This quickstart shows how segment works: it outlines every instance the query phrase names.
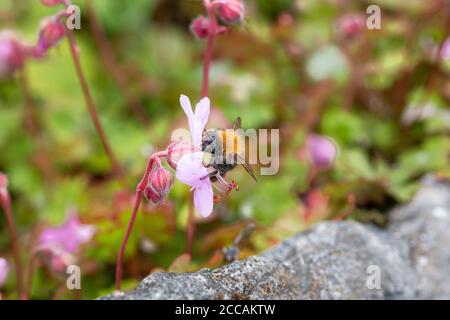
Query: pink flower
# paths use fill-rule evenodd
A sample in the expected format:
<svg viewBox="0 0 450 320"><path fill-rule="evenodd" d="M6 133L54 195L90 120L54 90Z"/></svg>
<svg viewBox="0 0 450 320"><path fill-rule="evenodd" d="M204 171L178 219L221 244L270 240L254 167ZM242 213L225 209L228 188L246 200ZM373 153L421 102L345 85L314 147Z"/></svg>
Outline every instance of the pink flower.
<svg viewBox="0 0 450 320"><path fill-rule="evenodd" d="M2 32L0 35L0 78L6 78L12 75L23 66L26 56L25 50L23 44L17 39L13 33L9 32Z"/></svg>
<svg viewBox="0 0 450 320"><path fill-rule="evenodd" d="M213 5L217 6L217 12L220 18L224 23L229 24L234 24L240 22L244 19L245 13L245 8L243 2L240 0L217 0L213 2Z"/></svg>
<svg viewBox="0 0 450 320"><path fill-rule="evenodd" d="M359 35L363 32L366 25L366 20L364 16L360 14L347 14L340 17L337 23L337 28L339 33L344 37L350 39L354 38Z"/></svg>
<svg viewBox="0 0 450 320"><path fill-rule="evenodd" d="M59 245L61 248L70 253L74 253L77 252L81 244L89 242L92 238L95 233L95 228L91 225L85 225L81 224L76 214L72 213L66 220L63 225L58 227L50 228L45 229L42 233L39 239L39 245Z"/></svg>
<svg viewBox="0 0 450 320"><path fill-rule="evenodd" d="M185 154L190 153L201 151L199 147L195 147L190 143L186 141L180 141L172 144L167 148L167 160L169 164L172 168L176 169L177 165L179 161Z"/></svg>
<svg viewBox="0 0 450 320"><path fill-rule="evenodd" d="M337 153L337 148L334 142L327 138L319 135L310 135L307 140L307 144L308 154L313 165L317 167L320 167L324 168L328 167L332 165L336 157Z"/></svg>
<svg viewBox="0 0 450 320"><path fill-rule="evenodd" d="M172 176L169 171L162 167L159 167L154 170L151 173L148 180L148 184L144 192L146 198L152 202L157 205L164 201L166 199L169 192L172 187L174 181Z"/></svg>
<svg viewBox="0 0 450 320"><path fill-rule="evenodd" d="M9 269L7 261L3 258L0 258L0 287L2 287L6 280L8 273Z"/></svg>
<svg viewBox="0 0 450 320"><path fill-rule="evenodd" d="M440 56L443 61L450 60L450 37L448 37L445 41L440 51Z"/></svg>
<svg viewBox="0 0 450 320"><path fill-rule="evenodd" d="M184 95L180 95L180 103L188 119L188 122L191 135L191 140L194 147L200 147L202 139L203 131L204 130L209 117L210 109L210 101L208 97L203 98L196 106L195 112L193 112L191 104L189 98Z"/></svg>
<svg viewBox="0 0 450 320"><path fill-rule="evenodd" d="M213 210L214 196L212 186L207 168L203 165L204 152L185 153L178 162L176 172L177 179L191 187L194 193L194 204L198 211L205 217L209 216ZM202 135L209 117L210 109L210 100L206 97L201 100L196 106L195 113L193 111L188 97L181 95L180 99L180 103L187 116L192 139L192 145L197 149L201 150Z"/></svg>
<svg viewBox="0 0 450 320"><path fill-rule="evenodd" d="M210 180L207 168L204 166L203 162L204 152L194 152L196 153L185 154L180 160L177 166L177 171L176 175L178 180L185 184L189 185L192 189L194 193L194 205L203 217L208 217L211 213L213 209L214 199L212 184Z"/></svg>
<svg viewBox="0 0 450 320"><path fill-rule="evenodd" d="M65 35L65 26L63 22L57 17L49 17L42 22L41 28L39 34L39 38L37 46L35 49L35 56L40 57L44 56L50 48L57 46L60 41L62 40Z"/></svg>
<svg viewBox="0 0 450 320"><path fill-rule="evenodd" d="M2 189L3 190L7 189L8 185L8 181L7 177L4 173L0 172L0 193Z"/></svg>
<svg viewBox="0 0 450 320"><path fill-rule="evenodd" d="M74 256L63 249L58 245L51 244L49 245L45 245L41 246L36 249L36 255L40 260L43 263L52 271L58 274L65 275L66 270L69 265L73 264L74 260Z"/></svg>
<svg viewBox="0 0 450 320"><path fill-rule="evenodd" d="M203 16L199 16L191 23L190 28L191 33L194 34L195 37L199 39L203 39L208 37L210 28L210 21L207 17Z"/></svg>
<svg viewBox="0 0 450 320"><path fill-rule="evenodd" d="M55 6L63 3L63 0L41 0L41 3L47 6Z"/></svg>

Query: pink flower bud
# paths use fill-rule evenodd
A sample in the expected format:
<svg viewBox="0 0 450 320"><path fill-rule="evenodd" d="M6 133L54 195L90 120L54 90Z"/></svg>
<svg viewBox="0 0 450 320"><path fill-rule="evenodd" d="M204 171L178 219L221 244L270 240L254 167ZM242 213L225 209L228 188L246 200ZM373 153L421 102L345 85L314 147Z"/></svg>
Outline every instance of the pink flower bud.
<svg viewBox="0 0 450 320"><path fill-rule="evenodd" d="M18 70L23 66L26 56L25 49L22 43L17 39L13 33L9 32L2 32L0 35L0 78L7 78L11 76Z"/></svg>
<svg viewBox="0 0 450 320"><path fill-rule="evenodd" d="M44 56L49 49L56 46L63 38L65 35L65 25L58 19L60 18L51 17L44 20L41 27L39 34L39 38L37 46L35 49L35 55L38 57Z"/></svg>
<svg viewBox="0 0 450 320"><path fill-rule="evenodd" d="M336 157L337 153L337 148L334 142L327 138L322 136L316 135L310 135L307 140L307 148L309 157L313 165L317 167L324 168L330 167L333 163Z"/></svg>
<svg viewBox="0 0 450 320"><path fill-rule="evenodd" d="M448 37L445 41L441 48L440 52L440 56L443 61L445 61L450 60L450 37Z"/></svg>
<svg viewBox="0 0 450 320"><path fill-rule="evenodd" d="M201 39L208 37L210 28L210 21L207 17L203 16L199 16L194 20L193 21L190 26L190 30L194 35L196 38Z"/></svg>
<svg viewBox="0 0 450 320"><path fill-rule="evenodd" d="M41 2L43 5L50 6L55 6L63 3L63 0L41 0Z"/></svg>
<svg viewBox="0 0 450 320"><path fill-rule="evenodd" d="M3 189L7 189L8 184L8 180L6 175L4 173L0 172L0 190Z"/></svg>
<svg viewBox="0 0 450 320"><path fill-rule="evenodd" d="M173 177L169 171L162 167L159 167L154 170L151 173L148 180L148 184L144 192L147 199L155 204L159 204L165 200L174 182Z"/></svg>
<svg viewBox="0 0 450 320"><path fill-rule="evenodd" d="M8 184L8 180L6 175L0 172L0 204L8 206L10 201L9 197L8 188L7 190Z"/></svg>
<svg viewBox="0 0 450 320"><path fill-rule="evenodd" d="M168 147L167 152L167 160L171 167L175 169L176 169L178 163L182 156L189 153L193 153L201 150L198 149L190 143L185 141L181 141L172 144Z"/></svg>
<svg viewBox="0 0 450 320"><path fill-rule="evenodd" d="M339 19L337 23L337 27L338 31L343 37L351 39L361 34L365 27L365 19L363 15L357 14L348 14L343 16Z"/></svg>
<svg viewBox="0 0 450 320"><path fill-rule="evenodd" d="M226 24L234 24L243 21L245 14L245 8L243 2L240 0L217 0L213 2L217 7L217 12L220 19Z"/></svg>
<svg viewBox="0 0 450 320"><path fill-rule="evenodd" d="M0 258L0 287L2 287L6 280L8 273L9 269L7 261L3 258Z"/></svg>

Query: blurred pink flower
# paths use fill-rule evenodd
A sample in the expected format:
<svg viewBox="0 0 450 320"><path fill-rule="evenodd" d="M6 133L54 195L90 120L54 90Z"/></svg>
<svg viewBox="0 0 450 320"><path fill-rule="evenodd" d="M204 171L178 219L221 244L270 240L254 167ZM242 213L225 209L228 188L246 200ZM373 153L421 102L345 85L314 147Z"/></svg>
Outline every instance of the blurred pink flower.
<svg viewBox="0 0 450 320"><path fill-rule="evenodd" d="M210 215L213 209L214 197L212 186L207 170L203 163L204 152L197 152L184 155L180 160L177 166L177 177L181 182L190 186L194 193L194 205L203 217L206 217Z"/></svg>
<svg viewBox="0 0 450 320"><path fill-rule="evenodd" d="M343 37L351 39L361 34L366 26L366 19L363 15L359 14L347 14L340 17L337 23L337 27L338 31Z"/></svg>
<svg viewBox="0 0 450 320"><path fill-rule="evenodd" d="M41 3L47 6L55 6L63 3L63 0L41 0Z"/></svg>
<svg viewBox="0 0 450 320"><path fill-rule="evenodd" d="M48 244L40 246L36 250L36 255L40 260L42 262L52 271L58 274L65 275L66 270L68 266L72 264L75 260L73 255L67 252L58 245L60 244Z"/></svg>
<svg viewBox="0 0 450 320"><path fill-rule="evenodd" d="M0 32L0 78L6 78L11 76L15 72L23 66L26 56L25 49L23 45L12 32L5 32Z"/></svg>
<svg viewBox="0 0 450 320"><path fill-rule="evenodd" d="M7 189L8 185L8 181L7 177L4 173L0 172L0 193L3 190Z"/></svg>
<svg viewBox="0 0 450 320"><path fill-rule="evenodd" d="M76 214L71 214L61 226L52 228L46 228L42 233L39 239L39 245L59 245L61 248L70 253L74 253L77 252L81 244L89 242L95 234L95 227L91 225L85 225L81 224Z"/></svg>
<svg viewBox="0 0 450 320"><path fill-rule="evenodd" d="M319 167L325 168L331 166L336 158L337 152L337 148L334 142L328 138L318 135L310 135L307 140L307 148L309 157L311 161L314 166Z"/></svg>
<svg viewBox="0 0 450 320"><path fill-rule="evenodd" d="M42 22L41 27L39 34L38 44L35 49L35 56L40 57L44 56L50 48L57 46L58 44L64 37L66 32L64 23L60 19L59 17L49 17Z"/></svg>
<svg viewBox="0 0 450 320"><path fill-rule="evenodd" d="M448 37L445 41L441 48L440 52L440 56L442 60L449 60L450 58L450 37Z"/></svg>
<svg viewBox="0 0 450 320"><path fill-rule="evenodd" d="M213 5L217 6L217 12L220 18L224 23L228 24L232 24L240 22L244 19L245 15L245 8L243 2L240 0L214 0Z"/></svg>
<svg viewBox="0 0 450 320"><path fill-rule="evenodd" d="M3 258L0 258L0 287L2 287L6 280L8 273L9 269L7 261Z"/></svg>
<svg viewBox="0 0 450 320"><path fill-rule="evenodd" d="M208 17L202 16L200 16L195 19L192 22L190 26L190 30L195 37L199 39L203 39L207 37L208 37L210 29L210 21Z"/></svg>

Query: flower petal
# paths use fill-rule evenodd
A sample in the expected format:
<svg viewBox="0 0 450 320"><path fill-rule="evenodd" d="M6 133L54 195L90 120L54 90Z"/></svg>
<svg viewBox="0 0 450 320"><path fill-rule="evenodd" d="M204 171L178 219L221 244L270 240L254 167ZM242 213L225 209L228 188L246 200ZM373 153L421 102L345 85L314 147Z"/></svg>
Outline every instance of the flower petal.
<svg viewBox="0 0 450 320"><path fill-rule="evenodd" d="M180 95L180 102L181 106L188 118L192 118L194 115L190 101L188 97L184 95Z"/></svg>
<svg viewBox="0 0 450 320"><path fill-rule="evenodd" d="M207 169L203 166L203 152L196 152L183 155L179 161L177 165L177 169L176 173L177 179L183 183L195 188L202 184L202 178L206 177L208 173ZM205 178L205 180L210 180L207 178Z"/></svg>
<svg viewBox="0 0 450 320"><path fill-rule="evenodd" d="M211 182L209 178L201 181L203 182L195 189L194 194L194 206L200 213L205 218L209 216L213 210L214 200L213 190Z"/></svg>
<svg viewBox="0 0 450 320"><path fill-rule="evenodd" d="M195 113L195 119L199 122L200 126L199 130L202 132L205 127L209 117L210 111L210 101L208 97L204 97L196 106Z"/></svg>
<svg viewBox="0 0 450 320"><path fill-rule="evenodd" d="M190 101L188 97L184 95L180 95L180 102L181 106L185 113L188 119L189 131L190 129L192 145L197 146L198 146L200 141L202 141L198 139L198 129L196 128L200 125L198 125L192 109ZM201 139L201 135L200 138Z"/></svg>

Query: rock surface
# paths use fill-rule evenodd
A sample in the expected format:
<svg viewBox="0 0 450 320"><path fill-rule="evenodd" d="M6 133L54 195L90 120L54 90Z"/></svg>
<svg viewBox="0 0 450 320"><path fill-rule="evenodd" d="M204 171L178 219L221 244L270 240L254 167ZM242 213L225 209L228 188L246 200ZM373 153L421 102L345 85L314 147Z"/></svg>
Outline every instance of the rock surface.
<svg viewBox="0 0 450 320"><path fill-rule="evenodd" d="M386 232L381 230L354 222L325 222L317 225L309 231L299 234L258 256L235 262L219 269L213 270L205 269L198 272L181 274L171 273L155 273L145 278L136 289L124 294L112 294L101 299L418 299L422 298L435 299L450 298L450 186L429 181L410 204L392 211L390 224ZM379 270L379 288L376 278Z"/></svg>

